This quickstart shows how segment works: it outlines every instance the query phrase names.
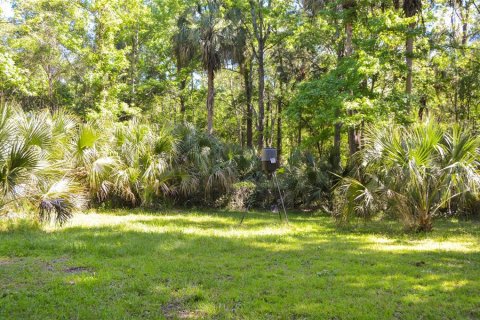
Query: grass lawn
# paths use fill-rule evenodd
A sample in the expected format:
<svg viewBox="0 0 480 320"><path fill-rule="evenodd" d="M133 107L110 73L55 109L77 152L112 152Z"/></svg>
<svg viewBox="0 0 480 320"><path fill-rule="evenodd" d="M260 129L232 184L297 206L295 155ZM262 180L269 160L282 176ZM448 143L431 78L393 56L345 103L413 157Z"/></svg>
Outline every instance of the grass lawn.
<svg viewBox="0 0 480 320"><path fill-rule="evenodd" d="M435 231L427 235L402 234L396 223L375 222L348 230L338 230L329 217L314 217L304 214L290 215L291 224L286 226L279 223L276 215L268 213L250 213L242 226L238 225L240 214L220 212L168 212L162 213L112 211L78 215L63 228L40 228L23 224L8 228L4 221L0 234L0 319L111 319L166 318L193 319L197 318L240 319L480 319L480 222L441 221L435 224Z"/></svg>

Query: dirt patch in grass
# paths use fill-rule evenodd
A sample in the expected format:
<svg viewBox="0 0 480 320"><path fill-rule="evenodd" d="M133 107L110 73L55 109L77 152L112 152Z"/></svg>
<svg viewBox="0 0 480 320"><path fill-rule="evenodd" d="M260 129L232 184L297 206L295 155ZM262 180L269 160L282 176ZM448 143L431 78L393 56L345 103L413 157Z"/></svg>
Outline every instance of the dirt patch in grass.
<svg viewBox="0 0 480 320"><path fill-rule="evenodd" d="M54 259L50 262L55 264L62 263L63 263L69 260L69 258L67 257L61 257Z"/></svg>
<svg viewBox="0 0 480 320"><path fill-rule="evenodd" d="M85 272L92 272L93 270L91 268L82 266L78 266L74 267L70 267L63 270L66 273L73 274Z"/></svg>
<svg viewBox="0 0 480 320"><path fill-rule="evenodd" d="M200 310L187 310L184 305L182 299L174 299L167 304L162 307L162 312L164 316L168 319L201 319L206 317L206 313Z"/></svg>
<svg viewBox="0 0 480 320"><path fill-rule="evenodd" d="M44 268L48 271L57 272L61 271L62 270L66 267L66 262L70 259L67 257L63 256L58 258L57 258L47 261L43 261Z"/></svg>
<svg viewBox="0 0 480 320"><path fill-rule="evenodd" d="M15 258L0 258L0 266L11 265L21 261L21 259Z"/></svg>

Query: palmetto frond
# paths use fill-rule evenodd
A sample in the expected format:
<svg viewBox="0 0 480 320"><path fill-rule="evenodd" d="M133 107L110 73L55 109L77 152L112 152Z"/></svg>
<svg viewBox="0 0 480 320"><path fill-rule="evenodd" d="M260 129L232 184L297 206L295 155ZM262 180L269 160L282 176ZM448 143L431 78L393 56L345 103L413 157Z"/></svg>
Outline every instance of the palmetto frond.
<svg viewBox="0 0 480 320"><path fill-rule="evenodd" d="M25 114L23 113L19 114L19 125L18 130L26 145L36 146L42 149L46 149L50 147L52 142L52 122L50 114L47 110L42 112L33 114Z"/></svg>
<svg viewBox="0 0 480 320"><path fill-rule="evenodd" d="M83 160L85 156L90 150L94 148L96 143L100 138L100 132L91 124L84 124L80 126L78 134L74 141L75 147L75 154L79 159Z"/></svg>
<svg viewBox="0 0 480 320"><path fill-rule="evenodd" d="M39 207L39 213L41 221L46 222L53 220L57 222L61 225L65 223L69 219L72 217L72 208L71 204L63 199L49 199L47 200L42 200Z"/></svg>
<svg viewBox="0 0 480 320"><path fill-rule="evenodd" d="M52 183L44 190L39 189L40 195L40 201L39 209L40 219L46 222L52 220L60 224L65 223L72 215L74 210L78 210L83 209L87 201L85 194L86 188L71 178L65 177Z"/></svg>
<svg viewBox="0 0 480 320"><path fill-rule="evenodd" d="M35 174L37 170L41 168L41 155L38 150L21 142L14 142L10 147L10 149L3 160L4 160L0 165L0 178L1 188L4 195L10 192L14 192L16 186L29 180L31 176Z"/></svg>
<svg viewBox="0 0 480 320"><path fill-rule="evenodd" d="M392 203L392 209L403 218L407 225L426 230L431 227L431 220L442 206L453 198L470 191L476 191L480 184L480 175L478 170L477 151L480 145L479 139L468 132L459 128L443 129L431 120L425 123L417 124L410 128L392 125L385 127L377 127L368 132L365 139L365 149L359 154L363 160L363 170L378 181L378 192L372 192L382 198L384 203ZM343 184L340 190L345 190L342 194L349 198L350 208L359 203L368 204L365 197L350 197L360 188L353 188L352 180L344 179Z"/></svg>
<svg viewBox="0 0 480 320"><path fill-rule="evenodd" d="M198 52L198 47L197 45L199 37L197 30L194 28L193 23L190 18L190 15L192 15L192 9L188 8L186 12L177 20L177 31L172 38L173 48L175 54L177 66L180 69L188 65Z"/></svg>

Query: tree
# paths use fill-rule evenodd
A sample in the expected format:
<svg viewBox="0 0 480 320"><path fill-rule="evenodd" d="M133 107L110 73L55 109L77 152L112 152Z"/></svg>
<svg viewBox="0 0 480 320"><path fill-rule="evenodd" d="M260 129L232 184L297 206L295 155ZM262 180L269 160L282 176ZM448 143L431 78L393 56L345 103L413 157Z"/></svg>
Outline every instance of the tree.
<svg viewBox="0 0 480 320"><path fill-rule="evenodd" d="M407 107L410 107L410 101L412 92L413 84L413 69L414 49L414 45L416 21L413 20L418 13L422 11L422 4L421 0L403 0L403 10L405 17L411 22L409 22L406 34L406 54L405 58L407 70L406 83L405 88L405 92L407 96Z"/></svg>
<svg viewBox="0 0 480 320"><path fill-rule="evenodd" d="M190 65L195 58L198 52L198 38L199 36L194 27L191 20L192 8L187 8L185 12L177 19L177 30L175 34L172 38L175 61L177 72L177 76L179 83L179 87L180 111L182 115L186 112L185 105L185 91L187 79L184 69Z"/></svg>
<svg viewBox="0 0 480 320"><path fill-rule="evenodd" d="M229 31L231 35L232 41L227 47L227 58L233 63L237 63L239 66L239 71L243 78L245 94L245 104L246 110L245 114L246 130L246 145L249 149L253 147L253 106L252 102L253 88L252 78L253 68L253 56L249 47L249 42L248 31L245 26L247 22L246 14L242 12L241 6L232 6L227 12L227 18L230 22Z"/></svg>
<svg viewBox="0 0 480 320"><path fill-rule="evenodd" d="M265 56L266 44L271 32L271 25L265 20L265 12L268 12L271 8L272 4L272 0L249 0L252 24L254 37L256 41L256 48L254 45L253 49L258 65L258 110L257 129L258 149L262 149L264 145L264 129L265 125L264 121L265 115L265 104L264 100L265 94Z"/></svg>
<svg viewBox="0 0 480 320"><path fill-rule="evenodd" d="M207 101L206 105L207 109L207 130L209 134L213 134L214 107L215 89L215 73L221 68L227 44L229 43L230 38L228 26L228 22L224 17L223 12L220 7L220 3L216 0L209 0L202 6L200 6L198 14L200 15L197 25L201 45L202 59L202 64L204 69L207 73Z"/></svg>

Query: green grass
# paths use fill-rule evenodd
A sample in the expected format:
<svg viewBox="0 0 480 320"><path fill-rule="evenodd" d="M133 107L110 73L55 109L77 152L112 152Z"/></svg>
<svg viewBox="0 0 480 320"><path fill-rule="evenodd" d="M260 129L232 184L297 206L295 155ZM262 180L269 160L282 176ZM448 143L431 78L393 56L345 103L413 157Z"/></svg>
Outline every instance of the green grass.
<svg viewBox="0 0 480 320"><path fill-rule="evenodd" d="M298 214L291 216L291 225L281 225L274 214L266 213L250 213L242 226L238 225L240 213L177 212L159 213L117 211L77 215L70 223L62 228L41 228L23 224L8 227L4 224L0 236L0 319L127 319L149 318L286 319L480 319L480 224L476 222L442 221L436 223L434 232L426 235L403 234L395 222L374 222L346 230L338 230L329 218Z"/></svg>

